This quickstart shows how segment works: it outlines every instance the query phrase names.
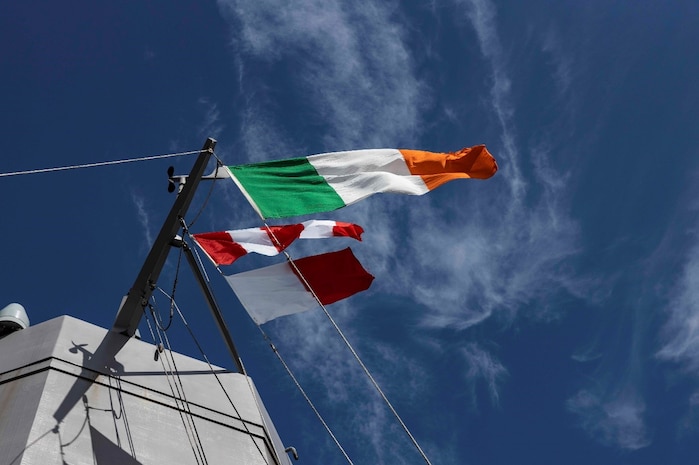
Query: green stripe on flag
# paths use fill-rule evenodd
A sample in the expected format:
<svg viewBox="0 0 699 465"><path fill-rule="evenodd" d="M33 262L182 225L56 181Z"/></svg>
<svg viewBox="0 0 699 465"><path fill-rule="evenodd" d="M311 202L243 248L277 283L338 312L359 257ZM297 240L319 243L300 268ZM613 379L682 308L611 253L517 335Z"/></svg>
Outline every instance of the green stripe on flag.
<svg viewBox="0 0 699 465"><path fill-rule="evenodd" d="M336 210L346 205L335 191L306 159L302 157L247 165L229 166L231 172L243 187L250 198L254 201L264 218L281 218Z"/></svg>

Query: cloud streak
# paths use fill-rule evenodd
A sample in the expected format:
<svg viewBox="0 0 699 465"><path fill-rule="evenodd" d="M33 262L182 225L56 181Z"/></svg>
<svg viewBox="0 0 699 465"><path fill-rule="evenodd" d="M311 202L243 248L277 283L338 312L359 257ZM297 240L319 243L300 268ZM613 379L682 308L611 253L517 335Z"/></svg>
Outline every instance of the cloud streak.
<svg viewBox="0 0 699 465"><path fill-rule="evenodd" d="M492 109L497 117L502 129L501 140L505 154L509 160L510 171L508 179L514 197L520 200L525 193L525 186L520 169L518 160L519 156L513 128L514 108L510 100L512 82L507 70L506 60L497 31L496 22L496 11L494 5L488 0L465 0L460 2L465 8L467 16L474 30L483 55L490 65L492 76L492 85L490 90Z"/></svg>
<svg viewBox="0 0 699 465"><path fill-rule="evenodd" d="M695 237L693 245L686 255L686 260L680 276L675 285L672 293L672 297L666 308L668 319L663 329L663 345L657 354L660 359L683 364L685 370L699 376L699 242L699 238Z"/></svg>
<svg viewBox="0 0 699 465"><path fill-rule="evenodd" d="M146 242L146 246L149 247L153 244L153 233L151 229L150 218L145 206L145 200L134 192L131 192L131 197L136 209L137 216L143 230L144 236Z"/></svg>
<svg viewBox="0 0 699 465"><path fill-rule="evenodd" d="M233 38L240 47L242 58L268 70L293 65L293 73L288 75L295 86L290 89L274 89L268 81L262 82L244 73L241 79L244 90L260 98L259 102L249 101L250 112L266 114L279 109L265 94L284 91L287 97L297 99L296 118L300 115L311 124L321 124L325 127L320 135L325 147L381 146L397 139L409 139L419 125L419 109L423 103L422 85L412 72L412 59L403 41L401 27L391 19L391 9L368 1L351 2L304 0L292 4L274 0L255 2L220 0L219 6L224 16L239 28ZM244 66L245 71L252 69L253 64ZM280 127L274 134L284 133Z"/></svg>
<svg viewBox="0 0 699 465"><path fill-rule="evenodd" d="M499 387L506 377L508 373L504 366L487 351L475 343L469 343L462 350L463 357L468 368L465 377L469 387L470 396L474 406L477 405L476 394L477 385L481 382L485 384L491 400L492 404L499 405Z"/></svg>
<svg viewBox="0 0 699 465"><path fill-rule="evenodd" d="M583 389L567 401L567 409L572 413L576 414L581 421L581 427L591 436L603 444L629 450L636 450L648 446L651 442L650 434L647 430L643 417L646 408L645 404L638 396L631 392L624 392L611 396L612 400L608 401L603 400L603 397L587 389Z"/></svg>
<svg viewBox="0 0 699 465"><path fill-rule="evenodd" d="M667 287L666 295L669 297L661 312L667 318L659 333L660 347L655 354L657 359L666 363L666 368L673 372L688 375L695 385L695 392L689 395L687 411L678 423L678 435L683 436L696 433L699 426L699 408L699 391L696 391L696 384L699 379L699 285L699 233L699 225L696 221L684 228L680 228L682 237L679 242L690 243L688 248L680 253L677 268L679 269L676 275L672 276L673 284ZM669 228L663 245L659 249L659 255L676 257L674 253L669 253L664 245L668 244L672 251L676 253L677 233L673 228ZM688 201L680 203L681 208L687 208L694 216L699 209L699 203L696 199L696 189L692 189L687 197Z"/></svg>
<svg viewBox="0 0 699 465"><path fill-rule="evenodd" d="M200 137L209 137L218 138L224 128L220 120L220 112L218 108L218 104L205 97L201 97L197 102L204 111L202 121L198 129L198 133Z"/></svg>

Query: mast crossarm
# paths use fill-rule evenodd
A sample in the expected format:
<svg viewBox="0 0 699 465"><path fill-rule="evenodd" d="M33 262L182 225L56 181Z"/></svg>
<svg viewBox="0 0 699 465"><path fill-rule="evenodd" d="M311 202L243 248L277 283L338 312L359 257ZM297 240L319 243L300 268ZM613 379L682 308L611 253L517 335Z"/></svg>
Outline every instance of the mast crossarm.
<svg viewBox="0 0 699 465"><path fill-rule="evenodd" d="M168 170L168 192L174 192L176 188L181 192L185 185L189 176L187 175L174 175L174 167L170 167ZM229 179L230 177L228 170L224 167L218 164L217 165L210 174L199 177L201 181L214 181L218 179Z"/></svg>

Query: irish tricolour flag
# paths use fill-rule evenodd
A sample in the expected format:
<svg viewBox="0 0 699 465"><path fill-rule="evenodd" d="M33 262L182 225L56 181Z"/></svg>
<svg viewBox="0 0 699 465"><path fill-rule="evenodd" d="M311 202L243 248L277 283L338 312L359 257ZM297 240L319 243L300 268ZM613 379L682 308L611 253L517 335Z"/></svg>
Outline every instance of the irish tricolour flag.
<svg viewBox="0 0 699 465"><path fill-rule="evenodd" d="M416 150L380 149L325 153L306 157L227 167L231 176L262 218L282 218L335 210L363 199L376 193L395 193L422 195L453 179L466 178L487 179L497 172L497 162L482 144L451 153L436 153Z"/></svg>

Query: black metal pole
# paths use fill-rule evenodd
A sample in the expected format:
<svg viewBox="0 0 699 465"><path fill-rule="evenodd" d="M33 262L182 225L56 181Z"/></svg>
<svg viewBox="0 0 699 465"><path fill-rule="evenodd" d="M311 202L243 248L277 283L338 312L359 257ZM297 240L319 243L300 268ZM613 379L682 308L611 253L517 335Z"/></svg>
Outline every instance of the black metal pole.
<svg viewBox="0 0 699 465"><path fill-rule="evenodd" d="M198 283L207 301L209 307L220 331L222 336L233 359L237 366L239 373L246 374L241 360L234 343L232 337L210 287L202 274L194 255L190 248L185 242L181 243L187 259Z"/></svg>
<svg viewBox="0 0 699 465"><path fill-rule="evenodd" d="M146 306L151 296L168 255L171 246L171 242L175 237L180 227L180 218L184 218L202 176L216 144L214 139L208 137L189 175L187 182L175 201L133 285L123 300L115 319L112 330L132 337L137 329Z"/></svg>

